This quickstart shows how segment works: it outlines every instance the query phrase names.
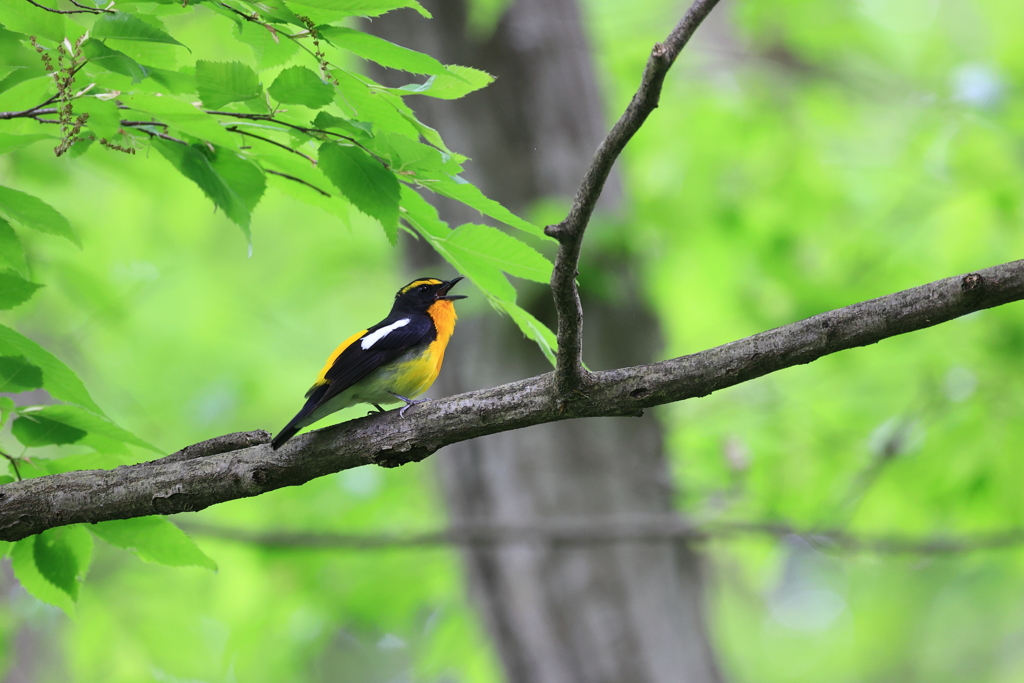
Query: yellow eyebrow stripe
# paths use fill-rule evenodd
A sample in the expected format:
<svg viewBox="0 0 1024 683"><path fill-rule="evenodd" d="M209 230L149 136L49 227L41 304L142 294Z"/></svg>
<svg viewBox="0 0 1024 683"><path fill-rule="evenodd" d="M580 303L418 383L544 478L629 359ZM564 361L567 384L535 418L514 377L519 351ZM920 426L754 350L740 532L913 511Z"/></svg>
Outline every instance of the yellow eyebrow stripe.
<svg viewBox="0 0 1024 683"><path fill-rule="evenodd" d="M424 284L431 285L437 285L443 282L437 279L431 278L427 279L417 280L408 285L400 290L399 296L406 293L414 288Z"/></svg>

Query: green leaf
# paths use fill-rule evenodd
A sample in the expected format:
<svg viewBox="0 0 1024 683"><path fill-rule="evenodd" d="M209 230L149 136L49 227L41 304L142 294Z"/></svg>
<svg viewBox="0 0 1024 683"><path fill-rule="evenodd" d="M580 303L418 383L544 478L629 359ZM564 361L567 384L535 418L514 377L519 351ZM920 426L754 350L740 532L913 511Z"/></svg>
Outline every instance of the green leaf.
<svg viewBox="0 0 1024 683"><path fill-rule="evenodd" d="M87 432L81 429L44 417L39 416L34 412L24 412L11 424L11 432L20 443L27 447L39 447L51 445L64 445L74 443L86 436Z"/></svg>
<svg viewBox="0 0 1024 683"><path fill-rule="evenodd" d="M412 84L396 89L400 92L412 94L420 94L441 99L458 99L474 91L482 88L494 81L494 77L486 72L468 67L456 65L448 65L446 74L433 76L422 84Z"/></svg>
<svg viewBox="0 0 1024 683"><path fill-rule="evenodd" d="M350 28L326 25L317 27L319 34L334 44L366 59L373 61L382 66L419 74L436 75L447 74L448 72L443 64L431 56L395 44L376 36Z"/></svg>
<svg viewBox="0 0 1024 683"><path fill-rule="evenodd" d="M56 399L78 404L99 415L103 415L102 411L89 395L81 381L66 365L36 343L7 327L0 325L0 354L9 356L22 355L43 371L43 388Z"/></svg>
<svg viewBox="0 0 1024 683"><path fill-rule="evenodd" d="M253 52L258 72L284 64L292 57L299 48L296 42L285 37L279 33L275 35L264 26L250 22L242 22L238 27L239 39L250 46Z"/></svg>
<svg viewBox="0 0 1024 683"><path fill-rule="evenodd" d="M358 77L341 70L334 70L330 72L338 82L338 95L335 101L348 119L372 123L375 131L387 131L399 133L415 140L420 136L419 130L409 119L415 120L415 116L411 109L400 98L372 82L364 82L365 77Z"/></svg>
<svg viewBox="0 0 1024 683"><path fill-rule="evenodd" d="M335 116L323 111L319 111L313 122L313 127L324 130L333 128L342 131L347 135L365 140L372 137L372 124L357 121L353 121Z"/></svg>
<svg viewBox="0 0 1024 683"><path fill-rule="evenodd" d="M0 310L7 310L15 307L27 301L41 285L33 283L22 278L14 270L0 270Z"/></svg>
<svg viewBox="0 0 1024 683"><path fill-rule="evenodd" d="M124 520L101 522L90 526L93 533L110 544L133 552L144 561L177 567L186 566L198 566L217 571L217 565L180 529L162 516L151 516Z"/></svg>
<svg viewBox="0 0 1024 683"><path fill-rule="evenodd" d="M467 257L485 262L511 275L546 284L550 281L553 266L551 262L532 247L492 226L473 224L465 224L454 230L446 241L450 249L459 250Z"/></svg>
<svg viewBox="0 0 1024 683"><path fill-rule="evenodd" d="M54 586L64 592L73 600L77 600L79 585L88 569L92 553L92 537L79 524L45 531L35 536L33 547L33 559L40 574Z"/></svg>
<svg viewBox="0 0 1024 683"><path fill-rule="evenodd" d="M45 406L37 410L33 410L29 415L50 419L86 432L91 436L96 435L112 440L150 450L163 455L162 450L145 441L107 419L73 405L62 404Z"/></svg>
<svg viewBox="0 0 1024 683"><path fill-rule="evenodd" d="M251 210L259 200L263 187L256 178L256 174L262 177L262 171L247 161L240 159L231 159L219 156L235 154L229 150L217 148L213 159L217 162L216 168L207 154L208 150L204 147L196 145L189 146L157 139L153 141L154 147L184 175L197 184L204 193L233 221L240 226L248 239Z"/></svg>
<svg viewBox="0 0 1024 683"><path fill-rule="evenodd" d="M92 65L98 66L109 71L130 77L133 83L137 83L148 76L148 70L126 54L108 47L102 42L91 37L82 44L83 53Z"/></svg>
<svg viewBox="0 0 1024 683"><path fill-rule="evenodd" d="M337 19L349 16L376 17L393 10L408 7L414 9L426 18L430 18L430 13L416 0L291 0L292 4L301 6L303 14L309 15L317 23L331 23ZM320 10L316 12L304 10L308 7Z"/></svg>
<svg viewBox="0 0 1024 683"><path fill-rule="evenodd" d="M395 175L367 153L357 147L340 145L332 142L325 142L319 149L319 168L336 187L363 213L377 219L383 227L391 245L397 244L397 231L400 185Z"/></svg>
<svg viewBox="0 0 1024 683"><path fill-rule="evenodd" d="M0 213L28 228L34 229L38 231L65 237L78 246L81 246L80 240L71 227L66 218L49 205L35 197L11 188L0 186Z"/></svg>
<svg viewBox="0 0 1024 683"><path fill-rule="evenodd" d="M76 114L83 113L89 113L87 127L99 138L112 138L120 134L122 115L118 102L109 99L105 100L87 96L75 100L74 110Z"/></svg>
<svg viewBox="0 0 1024 683"><path fill-rule="evenodd" d="M320 79L314 72L304 66L293 66L282 71L268 89L269 94L279 102L287 104L299 104L315 109L321 108L332 102L334 95L334 88Z"/></svg>
<svg viewBox="0 0 1024 683"><path fill-rule="evenodd" d="M18 393L41 388L43 384L43 377L41 369L31 363L23 356L0 356L0 393Z"/></svg>
<svg viewBox="0 0 1024 683"><path fill-rule="evenodd" d="M216 109L226 104L254 99L262 95L262 87L256 74L250 67L240 62L216 62L201 60L196 62L195 77L197 91L204 105L209 108Z"/></svg>
<svg viewBox="0 0 1024 683"><path fill-rule="evenodd" d="M0 2L0 23L9 30L27 35L34 35L55 41L62 41L66 34L64 16L38 9L27 2L6 2Z"/></svg>
<svg viewBox="0 0 1024 683"><path fill-rule="evenodd" d="M216 145L232 148L237 147L237 138L223 127L217 119L191 104L169 97L160 97L149 94L139 94L121 98L121 101L133 111L141 112L158 121L166 124L174 130L180 131L197 138L211 142Z"/></svg>
<svg viewBox="0 0 1024 683"><path fill-rule="evenodd" d="M28 271L24 251L17 235L8 222L0 217L0 268L11 268L26 276Z"/></svg>
<svg viewBox="0 0 1024 683"><path fill-rule="evenodd" d="M458 201L482 213L501 222L547 240L553 239L546 236L540 228L520 218L496 201L486 197L477 187L459 178L454 178L425 184L426 188L434 192Z"/></svg>
<svg viewBox="0 0 1024 683"><path fill-rule="evenodd" d="M96 19L91 30L91 37L97 39L114 39L172 44L186 47L182 44L164 31L155 27L134 15L122 12L105 13Z"/></svg>
<svg viewBox="0 0 1024 683"><path fill-rule="evenodd" d="M282 0L246 0L248 4L254 8L264 19L269 21L296 25L301 26L302 22L285 4Z"/></svg>
<svg viewBox="0 0 1024 683"><path fill-rule="evenodd" d="M10 552L12 569L15 576L23 588L30 594L41 601L58 607L69 615L74 615L74 601L67 592L57 587L42 574L36 564L34 553L37 536L32 536L16 542Z"/></svg>

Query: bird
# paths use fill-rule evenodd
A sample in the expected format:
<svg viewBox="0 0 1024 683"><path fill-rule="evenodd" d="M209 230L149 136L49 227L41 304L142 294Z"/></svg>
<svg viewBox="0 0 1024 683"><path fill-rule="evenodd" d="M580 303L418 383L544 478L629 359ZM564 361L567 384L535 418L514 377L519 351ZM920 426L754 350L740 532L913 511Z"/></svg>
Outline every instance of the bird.
<svg viewBox="0 0 1024 683"><path fill-rule="evenodd" d="M431 386L439 374L447 344L452 335L457 317L453 302L466 296L449 294L450 290L464 278L460 276L447 281L431 277L417 279L398 290L390 313L380 322L351 336L339 345L329 357L313 385L306 394L307 401L300 411L272 440L272 449L277 450L303 428L338 410L361 403L367 403L384 413L381 404L405 403L398 412L403 417L409 408L428 399L413 400Z"/></svg>

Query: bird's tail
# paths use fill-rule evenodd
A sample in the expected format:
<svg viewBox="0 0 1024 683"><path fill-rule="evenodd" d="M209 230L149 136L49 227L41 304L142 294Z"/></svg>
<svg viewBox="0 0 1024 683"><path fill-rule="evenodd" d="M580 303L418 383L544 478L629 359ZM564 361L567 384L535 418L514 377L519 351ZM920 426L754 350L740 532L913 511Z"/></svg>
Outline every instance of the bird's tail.
<svg viewBox="0 0 1024 683"><path fill-rule="evenodd" d="M293 420L286 425L273 439L271 443L272 449L275 450L279 449L282 445L298 433L301 428L302 427L296 424L299 420L299 416L296 416Z"/></svg>

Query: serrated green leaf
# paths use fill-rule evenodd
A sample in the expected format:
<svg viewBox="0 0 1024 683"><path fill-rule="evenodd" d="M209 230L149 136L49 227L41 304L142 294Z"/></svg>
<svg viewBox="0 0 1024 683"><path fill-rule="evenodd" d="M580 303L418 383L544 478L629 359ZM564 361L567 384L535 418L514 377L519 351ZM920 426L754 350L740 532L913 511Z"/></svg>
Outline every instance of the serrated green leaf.
<svg viewBox="0 0 1024 683"><path fill-rule="evenodd" d="M58 588L40 573L34 555L36 537L32 536L15 543L10 551L12 571L23 588L31 595L42 602L56 606L69 615L74 615L74 600L63 590Z"/></svg>
<svg viewBox="0 0 1024 683"><path fill-rule="evenodd" d="M35 536L33 547L33 559L39 572L48 582L68 595L73 601L77 600L80 581L84 578L91 560L93 538L79 524L47 530Z"/></svg>
<svg viewBox="0 0 1024 683"><path fill-rule="evenodd" d="M64 16L39 9L26 2L0 2L0 23L9 30L27 35L34 35L54 41L62 41L66 33Z"/></svg>
<svg viewBox="0 0 1024 683"><path fill-rule="evenodd" d="M31 363L23 356L0 356L0 393L18 393L41 388L43 384L43 377L41 369Z"/></svg>
<svg viewBox="0 0 1024 683"><path fill-rule="evenodd" d="M468 67L457 65L448 65L446 73L432 77L422 84L412 84L396 89L400 92L411 94L419 94L442 99L458 99L474 91L482 88L494 81L494 77L486 72Z"/></svg>
<svg viewBox="0 0 1024 683"><path fill-rule="evenodd" d="M89 395L79 378L60 360L31 340L7 327L0 325L0 355L16 356L22 355L43 371L43 388L56 399L78 404L99 415L103 415L102 411Z"/></svg>
<svg viewBox="0 0 1024 683"><path fill-rule="evenodd" d="M137 83L148 76L148 70L130 57L122 52L112 49L99 40L91 37L82 44L83 53L92 65L98 66L109 71L130 77L133 83Z"/></svg>
<svg viewBox="0 0 1024 683"><path fill-rule="evenodd" d="M40 416L33 412L24 412L11 424L11 431L14 437L23 445L27 447L39 447L51 445L65 445L77 442L87 435L86 431L49 418Z"/></svg>
<svg viewBox="0 0 1024 683"><path fill-rule="evenodd" d="M338 19L350 16L375 17L396 9L407 8L412 8L428 19L432 15L416 0L291 0L292 4L301 6L303 14L310 16L317 23L331 23ZM317 11L305 10L311 7Z"/></svg>
<svg viewBox="0 0 1024 683"><path fill-rule="evenodd" d="M262 25L251 22L242 22L238 27L239 39L250 46L254 55L257 72L284 64L292 57L299 48L296 42L280 34L275 34ZM256 5L263 3L250 3Z"/></svg>
<svg viewBox="0 0 1024 683"><path fill-rule="evenodd" d="M50 419L86 432L91 436L96 435L112 440L146 449L162 454L162 450L145 441L105 418L96 415L77 406L64 404L44 406L40 409L32 411L29 415Z"/></svg>
<svg viewBox="0 0 1024 683"><path fill-rule="evenodd" d="M16 307L31 298L35 291L43 286L26 280L12 270L0 270L0 310L6 310Z"/></svg>
<svg viewBox="0 0 1024 683"><path fill-rule="evenodd" d="M49 76L41 65L30 65L32 66L16 67L0 80L0 94L5 92L26 81L34 79Z"/></svg>
<svg viewBox="0 0 1024 683"><path fill-rule="evenodd" d="M113 39L148 42L161 43L185 46L167 33L134 15L122 12L105 13L96 19L90 33L93 39Z"/></svg>
<svg viewBox="0 0 1024 683"><path fill-rule="evenodd" d="M99 138L112 138L120 134L122 113L117 102L113 100L103 100L93 97L86 96L75 100L74 110L76 114L85 113L90 115L86 126Z"/></svg>
<svg viewBox="0 0 1024 683"><path fill-rule="evenodd" d="M257 98L262 94L262 87L256 74L250 67L240 62L216 62L200 60L196 62L195 73L196 89L204 105L209 108L215 109L232 102L240 102Z"/></svg>
<svg viewBox="0 0 1024 683"><path fill-rule="evenodd" d="M448 73L444 65L433 57L395 44L376 36L350 28L334 26L321 26L317 28L320 35L335 45L351 52L365 59L371 60L384 67L398 69L412 73L431 75L438 75Z"/></svg>
<svg viewBox="0 0 1024 683"><path fill-rule="evenodd" d="M232 150L216 147L210 163L233 193L242 203L250 214L258 204L266 188L265 175L259 167Z"/></svg>
<svg viewBox="0 0 1024 683"><path fill-rule="evenodd" d="M133 111L144 114L138 118L150 118L168 125L173 130L180 131L197 138L208 141L216 145L232 148L237 147L237 138L220 124L217 119L192 105L170 97L160 97L148 94L139 94L123 97L121 102Z"/></svg>
<svg viewBox="0 0 1024 683"><path fill-rule="evenodd" d="M496 201L487 197L477 188L473 184L455 178L423 184L426 188L436 193L458 201L484 214L501 222L547 240L552 240L544 234L542 229L517 216Z"/></svg>
<svg viewBox="0 0 1024 683"><path fill-rule="evenodd" d="M246 0L248 4L256 10L263 19L273 22L288 23L298 26L302 25L301 21L285 4L282 0Z"/></svg>
<svg viewBox="0 0 1024 683"><path fill-rule="evenodd" d="M17 234L6 220L0 217L0 268L10 268L24 275L28 273L27 265L23 248Z"/></svg>
<svg viewBox="0 0 1024 683"><path fill-rule="evenodd" d="M217 571L217 565L182 531L164 517L153 516L103 522L90 526L93 533L110 544L133 552L144 561L177 567L186 566L198 566Z"/></svg>
<svg viewBox="0 0 1024 683"><path fill-rule="evenodd" d="M338 82L338 92L335 101L348 119L373 123L375 131L399 133L415 140L419 139L420 131L409 119L415 120L415 116L411 109L399 97L388 92L383 87L363 80L343 70L334 70L330 72Z"/></svg>
<svg viewBox="0 0 1024 683"><path fill-rule="evenodd" d="M448 174L460 172L461 167L451 156L445 155L434 147L395 133L383 133L367 140L363 143L372 152L387 160L390 168L399 175L428 179L437 178L447 178Z"/></svg>
<svg viewBox="0 0 1024 683"><path fill-rule="evenodd" d="M153 141L154 147L184 175L197 184L204 193L233 221L241 227L248 240L250 236L249 228L251 207L258 201L257 186L253 173L241 169L242 160L237 163L227 160L222 162L219 170L215 168L205 148L195 145L189 146L157 139ZM230 154L230 151L217 148L216 154ZM263 175L261 171L256 167L255 174ZM229 177L223 176L220 171L228 172Z"/></svg>
<svg viewBox="0 0 1024 683"><path fill-rule="evenodd" d="M372 124L358 121L353 121L335 116L323 111L319 111L312 124L315 128L323 130L334 129L339 130L348 135L361 139L367 139L373 136L373 129Z"/></svg>
<svg viewBox="0 0 1024 683"><path fill-rule="evenodd" d="M320 79L314 72L304 66L293 66L282 71L268 89L269 94L279 102L287 104L299 104L315 109L321 108L332 102L334 95L334 88Z"/></svg>
<svg viewBox="0 0 1024 683"><path fill-rule="evenodd" d="M449 247L464 252L468 257L481 260L511 275L546 284L550 281L553 266L551 262L532 247L492 226L473 224L465 224L455 229L447 239Z"/></svg>
<svg viewBox="0 0 1024 683"><path fill-rule="evenodd" d="M319 169L361 212L377 219L381 223L391 245L397 244L397 231L400 185L395 175L367 153L357 147L340 145L332 142L325 142L319 149Z"/></svg>
<svg viewBox="0 0 1024 683"><path fill-rule="evenodd" d="M26 227L42 232L64 237L78 246L82 246L79 239L64 216L43 201L35 197L11 188L0 186L0 213Z"/></svg>

